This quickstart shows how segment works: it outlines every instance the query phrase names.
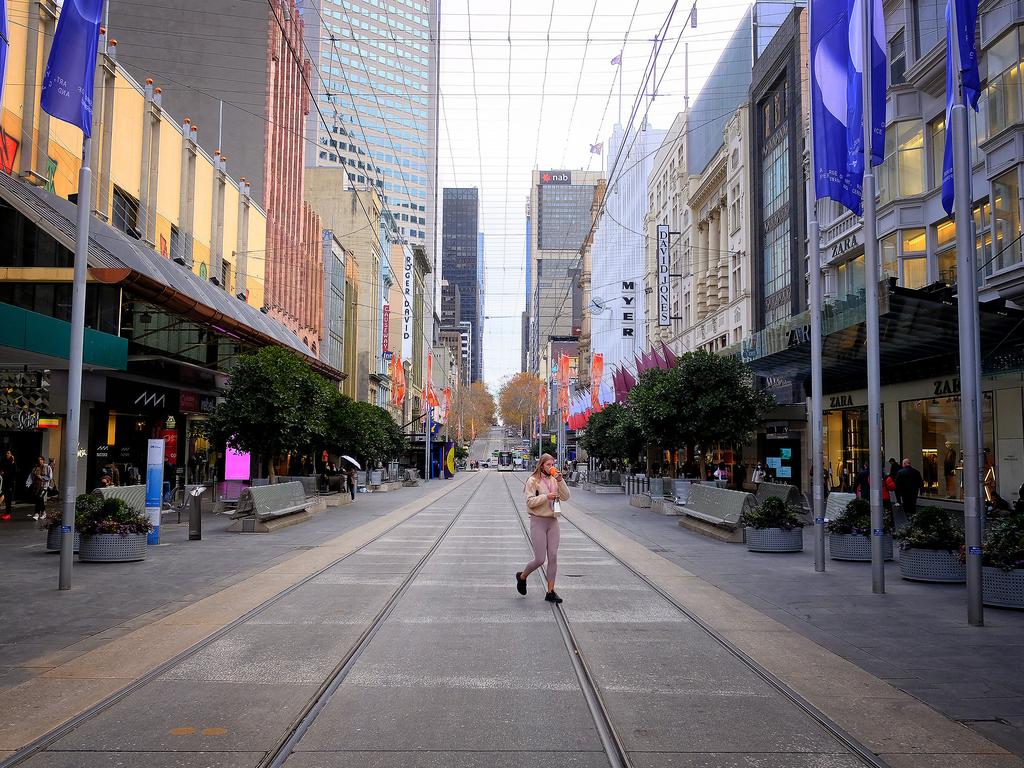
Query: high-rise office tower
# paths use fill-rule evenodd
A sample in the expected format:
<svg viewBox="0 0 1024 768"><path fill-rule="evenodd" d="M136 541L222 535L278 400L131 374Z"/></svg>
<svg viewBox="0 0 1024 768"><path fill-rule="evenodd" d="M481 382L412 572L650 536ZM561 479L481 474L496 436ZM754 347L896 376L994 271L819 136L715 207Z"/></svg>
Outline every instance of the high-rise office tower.
<svg viewBox="0 0 1024 768"><path fill-rule="evenodd" d="M594 202L602 176L602 172L574 171L534 171L532 177L529 219L529 238L528 251L531 255L527 279L533 293L528 297L529 329L529 352L527 356L527 369L537 372L543 377L550 372L550 361L542 360L551 338L579 337L583 312L580 279L583 249L592 236L596 209Z"/></svg>
<svg viewBox="0 0 1024 768"><path fill-rule="evenodd" d="M482 375L481 350L483 311L483 271L481 267L480 249L482 242L479 230L479 194L477 188L444 188L443 193L442 238L442 268L445 279L453 286L457 286L461 297L460 320L471 325L472 348L470 374L470 381L479 381Z"/></svg>
<svg viewBox="0 0 1024 768"><path fill-rule="evenodd" d="M436 174L439 15L438 0L359 0L305 0L306 46L315 67L311 82L320 111L311 111L307 119L306 163L311 166L347 166L350 185L375 187L395 217L400 231L411 243L422 244L433 264L435 220L434 197Z"/></svg>

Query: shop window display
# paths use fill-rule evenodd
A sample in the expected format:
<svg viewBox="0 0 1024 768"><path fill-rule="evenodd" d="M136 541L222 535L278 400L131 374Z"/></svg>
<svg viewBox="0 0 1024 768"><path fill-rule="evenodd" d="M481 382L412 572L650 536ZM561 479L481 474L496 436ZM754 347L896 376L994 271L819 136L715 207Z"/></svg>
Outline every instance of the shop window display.
<svg viewBox="0 0 1024 768"><path fill-rule="evenodd" d="M834 490L848 492L852 491L854 479L861 468L868 460L869 452L868 448L867 409L862 407L827 411L823 418L824 439L827 461L826 471L830 486Z"/></svg>
<svg viewBox="0 0 1024 768"><path fill-rule="evenodd" d="M909 458L919 467L924 481L923 496L961 501L963 484L962 442L960 435L960 400L958 396L952 396L900 402L901 441L902 456ZM995 487L997 468L992 462L994 440L993 427L993 396L985 392L982 411L985 458L985 481L986 497Z"/></svg>

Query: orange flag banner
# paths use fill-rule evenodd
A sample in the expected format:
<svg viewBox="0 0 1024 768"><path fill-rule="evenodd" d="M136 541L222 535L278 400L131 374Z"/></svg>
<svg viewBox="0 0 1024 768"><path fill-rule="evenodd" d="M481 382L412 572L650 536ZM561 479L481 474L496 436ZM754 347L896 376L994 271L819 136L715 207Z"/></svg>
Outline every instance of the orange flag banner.
<svg viewBox="0 0 1024 768"><path fill-rule="evenodd" d="M432 374L433 358L432 353L428 353L427 379L426 386L427 395L426 400L427 404L431 407L439 407L440 405L436 394L433 388L432 379Z"/></svg>
<svg viewBox="0 0 1024 768"><path fill-rule="evenodd" d="M591 403L595 412L601 411L600 395L601 381L603 377L604 366L603 353L598 353L593 355L591 369Z"/></svg>

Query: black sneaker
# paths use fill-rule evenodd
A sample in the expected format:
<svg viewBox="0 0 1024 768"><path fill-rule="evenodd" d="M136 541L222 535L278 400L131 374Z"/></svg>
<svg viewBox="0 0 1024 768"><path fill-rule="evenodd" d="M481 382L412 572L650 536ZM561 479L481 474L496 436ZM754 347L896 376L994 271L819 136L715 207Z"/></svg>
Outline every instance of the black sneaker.
<svg viewBox="0 0 1024 768"><path fill-rule="evenodd" d="M527 593L527 581L521 577L521 572L516 572L515 576L517 584L516 583L517 590L520 594L525 596Z"/></svg>
<svg viewBox="0 0 1024 768"><path fill-rule="evenodd" d="M554 591L546 592L545 599L546 601L554 603L559 604L563 602L562 598Z"/></svg>

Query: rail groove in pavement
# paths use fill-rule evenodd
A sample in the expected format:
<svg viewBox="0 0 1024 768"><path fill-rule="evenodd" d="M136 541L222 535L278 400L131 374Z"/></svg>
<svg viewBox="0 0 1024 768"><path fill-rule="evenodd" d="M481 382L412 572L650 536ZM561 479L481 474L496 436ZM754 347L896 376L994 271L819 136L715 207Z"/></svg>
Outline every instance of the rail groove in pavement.
<svg viewBox="0 0 1024 768"><path fill-rule="evenodd" d="M0 768L15 768L67 735L196 654L339 564L363 551L462 487L461 483L450 489L416 512L386 529L356 549L336 559L248 611L189 648L147 672L127 685L14 753L0 762ZM377 619L360 637L318 692L308 703L304 713L311 710L335 677L342 678L347 671L346 660L354 660L367 641L366 633L372 631L371 636L382 621L379 613ZM483 484L483 475L467 500L459 509L425 556L387 601L385 611L390 609L429 556L433 552ZM287 734L281 741L277 751L284 748L292 734L302 723L296 722L291 725ZM268 762L269 755L258 766L279 765L284 762Z"/></svg>
<svg viewBox="0 0 1024 768"><path fill-rule="evenodd" d="M693 612L611 550L574 525L578 532L660 596L766 683L790 701L849 750L851 754L872 768L891 768L887 763L775 675L745 653ZM576 643L561 605L555 605L555 615L563 633L600 735L613 766L630 766L629 757L616 733L596 682L590 674L582 651ZM518 518L529 541L529 533L506 478L506 489L516 508ZM525 486L525 481L517 474L515 478ZM586 690L592 687L592 694Z"/></svg>

